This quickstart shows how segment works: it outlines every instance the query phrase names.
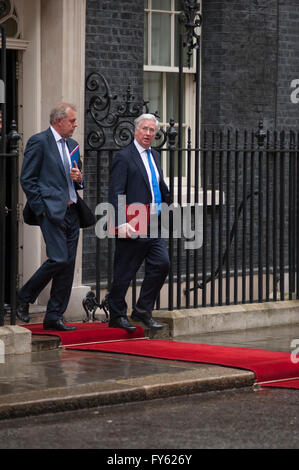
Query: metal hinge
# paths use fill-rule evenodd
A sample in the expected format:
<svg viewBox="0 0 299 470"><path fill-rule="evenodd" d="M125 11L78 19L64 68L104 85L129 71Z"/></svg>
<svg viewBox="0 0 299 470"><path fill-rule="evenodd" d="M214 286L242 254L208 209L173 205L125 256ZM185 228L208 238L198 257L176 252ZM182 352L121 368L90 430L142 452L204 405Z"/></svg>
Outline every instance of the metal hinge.
<svg viewBox="0 0 299 470"><path fill-rule="evenodd" d="M23 206L22 204L18 203L17 206L17 222L20 222L21 220L21 214Z"/></svg>
<svg viewBox="0 0 299 470"><path fill-rule="evenodd" d="M22 79L21 75L21 71L20 62L18 61L16 61L16 78L18 81L21 77Z"/></svg>
<svg viewBox="0 0 299 470"><path fill-rule="evenodd" d="M18 291L21 285L21 280L22 276L21 274L17 274L16 281L16 286Z"/></svg>

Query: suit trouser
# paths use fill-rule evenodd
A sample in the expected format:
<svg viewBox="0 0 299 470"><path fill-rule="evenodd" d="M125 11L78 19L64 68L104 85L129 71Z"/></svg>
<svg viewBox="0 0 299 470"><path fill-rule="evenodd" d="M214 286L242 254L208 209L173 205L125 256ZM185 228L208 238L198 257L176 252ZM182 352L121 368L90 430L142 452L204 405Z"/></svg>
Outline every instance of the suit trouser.
<svg viewBox="0 0 299 470"><path fill-rule="evenodd" d="M169 270L169 258L167 249L164 240L160 238L138 238L136 239L116 239L115 247L114 266L114 279L109 294L109 312L111 318L122 316L126 316L127 306L125 297L131 281L145 259L145 274L136 306L141 309L151 312L154 308L155 302L164 283Z"/></svg>
<svg viewBox="0 0 299 470"><path fill-rule="evenodd" d="M34 303L41 292L52 279L52 284L50 294L50 298L48 302L45 319L54 321L62 317L67 307L71 292L74 274L76 255L80 226L76 207L73 203L67 210L63 222L59 225L54 224L47 216L41 217L40 227L46 244L46 251L48 258L19 291L18 295L20 303Z"/></svg>

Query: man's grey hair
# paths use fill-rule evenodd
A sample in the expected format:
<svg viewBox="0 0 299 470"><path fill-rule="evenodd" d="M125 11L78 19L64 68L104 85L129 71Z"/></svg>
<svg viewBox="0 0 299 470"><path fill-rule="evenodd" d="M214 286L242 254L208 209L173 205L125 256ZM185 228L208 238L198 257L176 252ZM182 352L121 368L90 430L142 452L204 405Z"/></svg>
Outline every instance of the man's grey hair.
<svg viewBox="0 0 299 470"><path fill-rule="evenodd" d="M140 125L141 121L146 120L150 121L154 121L155 123L156 128L156 132L159 130L160 126L160 124L158 120L153 114L145 113L136 118L134 122L135 128L138 128Z"/></svg>
<svg viewBox="0 0 299 470"><path fill-rule="evenodd" d="M76 111L76 109L75 105L68 103L61 103L59 104L53 108L50 114L50 124L55 124L58 118L59 119L65 119L67 116L67 112L69 109L73 109L71 110Z"/></svg>

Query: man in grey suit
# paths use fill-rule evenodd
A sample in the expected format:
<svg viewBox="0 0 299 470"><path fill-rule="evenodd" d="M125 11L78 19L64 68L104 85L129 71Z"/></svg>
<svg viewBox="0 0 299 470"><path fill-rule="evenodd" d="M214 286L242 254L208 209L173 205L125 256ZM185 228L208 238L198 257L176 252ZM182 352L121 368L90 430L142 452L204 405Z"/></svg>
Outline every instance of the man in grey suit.
<svg viewBox="0 0 299 470"><path fill-rule="evenodd" d="M45 241L48 258L19 291L18 295L19 305L17 311L17 317L24 322L29 322L29 304L34 303L38 296L52 279L52 286L43 325L45 329L52 329L65 331L74 330L74 326L66 325L63 320L63 316L68 304L72 287L80 225L77 203L77 189L83 189L80 159L72 162L70 157L75 150L79 151L77 142L71 138L77 125L76 109L73 105L66 103L60 103L50 113L50 127L46 130L31 137L27 143L21 173L21 185L26 195L28 204L40 227Z"/></svg>

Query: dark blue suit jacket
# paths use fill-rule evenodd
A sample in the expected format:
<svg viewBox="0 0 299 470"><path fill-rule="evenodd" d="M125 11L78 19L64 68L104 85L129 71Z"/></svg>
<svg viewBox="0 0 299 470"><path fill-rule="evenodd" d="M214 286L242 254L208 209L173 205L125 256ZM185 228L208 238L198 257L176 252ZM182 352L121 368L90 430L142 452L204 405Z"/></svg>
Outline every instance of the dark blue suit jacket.
<svg viewBox="0 0 299 470"><path fill-rule="evenodd" d="M68 202L68 186L65 172L61 157L53 134L50 128L40 133L34 135L28 140L25 151L20 180L23 189L26 195L29 206L36 216L41 216L44 210L48 217L54 222L59 224L64 219ZM66 140L70 153L78 144L73 138L67 138ZM83 188L75 183L75 189L81 189ZM82 166L80 160L78 166Z"/></svg>
<svg viewBox="0 0 299 470"><path fill-rule="evenodd" d="M125 220L118 220L118 195L126 195L126 205L136 203L140 203L148 205L152 202L152 196L148 176L144 164L134 142L127 147L118 152L115 156L113 160L110 172L109 193L109 203L113 205L115 213L115 227L127 221ZM160 177L160 189L163 203L171 204L171 199L169 190L164 180L160 159L160 154L155 150L151 148L151 152L155 161Z"/></svg>

